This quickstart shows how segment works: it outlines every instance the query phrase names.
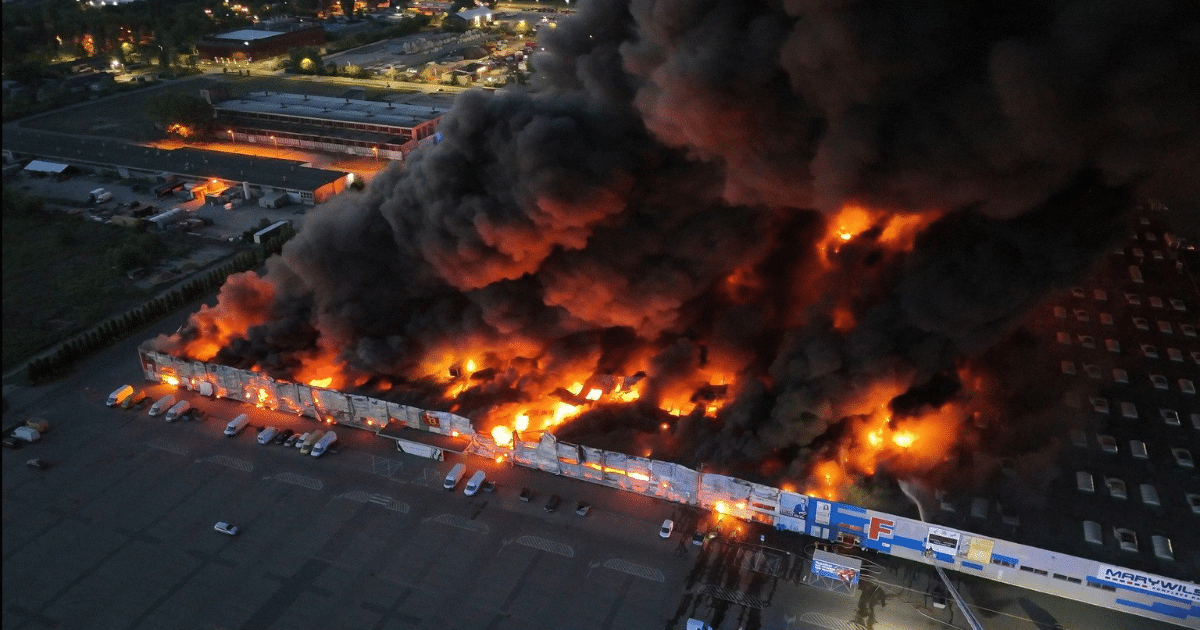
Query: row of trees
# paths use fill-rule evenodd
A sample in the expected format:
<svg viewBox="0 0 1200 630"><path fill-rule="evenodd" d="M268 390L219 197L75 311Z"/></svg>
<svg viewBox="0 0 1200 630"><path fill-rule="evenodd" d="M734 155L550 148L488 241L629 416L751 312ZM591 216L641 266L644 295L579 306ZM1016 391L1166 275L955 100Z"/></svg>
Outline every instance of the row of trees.
<svg viewBox="0 0 1200 630"><path fill-rule="evenodd" d="M150 0L98 7L74 0L45 0L41 2L6 3L3 13L3 59L6 66L28 61L46 63L60 57L82 58L100 54L114 54L124 63L131 63L136 55L146 62L155 57L165 66L172 66L178 54L191 52L196 41L208 33L252 24L250 16L232 10L222 0L198 0L182 2L167 0Z"/></svg>
<svg viewBox="0 0 1200 630"><path fill-rule="evenodd" d="M289 229L258 247L242 253L221 267L210 272L117 317L111 319L62 344L51 354L33 359L27 364L26 375L31 382L37 384L63 373L76 363L123 339L217 289L229 275L260 267L270 255L279 253L287 240L296 233Z"/></svg>

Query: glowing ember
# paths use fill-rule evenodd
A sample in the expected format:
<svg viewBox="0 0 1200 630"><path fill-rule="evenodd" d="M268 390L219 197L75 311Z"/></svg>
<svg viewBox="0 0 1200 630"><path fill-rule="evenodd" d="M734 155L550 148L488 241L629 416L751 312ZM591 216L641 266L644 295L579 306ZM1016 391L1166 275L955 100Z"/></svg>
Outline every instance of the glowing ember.
<svg viewBox="0 0 1200 630"><path fill-rule="evenodd" d="M586 399L593 401L599 400L603 393L601 389L595 388L590 390L586 396Z"/></svg>
<svg viewBox="0 0 1200 630"><path fill-rule="evenodd" d="M513 431L508 427L503 425L499 425L494 427L491 433L493 439L498 446L509 446L512 444L513 436Z"/></svg>
<svg viewBox="0 0 1200 630"><path fill-rule="evenodd" d="M727 508L724 502L718 501L713 505L714 510L720 514L726 514Z"/></svg>
<svg viewBox="0 0 1200 630"><path fill-rule="evenodd" d="M574 382L570 387L566 388L569 392L575 395L579 395L582 390L583 386L582 382Z"/></svg>
<svg viewBox="0 0 1200 630"><path fill-rule="evenodd" d="M166 384L173 386L178 386L180 382L178 378L174 376L164 376L162 380Z"/></svg>

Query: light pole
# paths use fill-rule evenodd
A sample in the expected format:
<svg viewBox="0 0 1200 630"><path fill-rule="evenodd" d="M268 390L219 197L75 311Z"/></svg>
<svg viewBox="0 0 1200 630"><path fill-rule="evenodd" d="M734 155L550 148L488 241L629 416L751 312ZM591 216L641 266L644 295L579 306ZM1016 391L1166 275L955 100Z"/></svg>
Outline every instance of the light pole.
<svg viewBox="0 0 1200 630"><path fill-rule="evenodd" d="M236 143L236 139L234 133L232 129L227 130L231 138L231 142Z"/></svg>
<svg viewBox="0 0 1200 630"><path fill-rule="evenodd" d="M274 143L275 148L278 149L278 142L276 136L272 135L273 136L269 136Z"/></svg>

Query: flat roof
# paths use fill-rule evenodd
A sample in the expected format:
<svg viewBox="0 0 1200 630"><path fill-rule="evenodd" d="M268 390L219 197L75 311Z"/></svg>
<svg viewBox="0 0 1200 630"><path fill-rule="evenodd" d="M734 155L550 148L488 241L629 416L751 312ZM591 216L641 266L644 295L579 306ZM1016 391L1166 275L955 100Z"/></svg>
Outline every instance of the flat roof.
<svg viewBox="0 0 1200 630"><path fill-rule="evenodd" d="M70 163L85 163L124 167L151 172L166 172L183 176L239 182L248 182L252 185L306 191L316 190L349 174L345 172L310 167L297 160L285 160L190 148L160 149L132 144L115 139L103 140L77 138L65 135L18 128L3 134L2 142L4 150L28 156Z"/></svg>
<svg viewBox="0 0 1200 630"><path fill-rule="evenodd" d="M217 34L210 36L212 39L233 40L254 40L263 39L280 35L288 31L272 31L262 30L244 29L227 33Z"/></svg>
<svg viewBox="0 0 1200 630"><path fill-rule="evenodd" d="M425 106L333 97L273 92L255 92L216 103L213 107L220 112L239 113L274 114L307 118L315 120L383 125L405 128L411 128L436 119L450 110L448 106L429 105Z"/></svg>

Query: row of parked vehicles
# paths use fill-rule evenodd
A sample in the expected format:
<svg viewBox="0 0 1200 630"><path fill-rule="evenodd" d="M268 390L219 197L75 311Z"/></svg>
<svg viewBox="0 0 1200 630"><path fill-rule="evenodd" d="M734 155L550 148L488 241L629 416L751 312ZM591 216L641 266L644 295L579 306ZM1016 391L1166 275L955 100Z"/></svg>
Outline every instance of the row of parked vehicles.
<svg viewBox="0 0 1200 630"><path fill-rule="evenodd" d="M291 429L278 430L274 427L266 427L259 430L257 439L260 444L268 444L272 442L300 449L301 453L319 457L337 442L336 432L319 430L298 435ZM178 420L201 420L206 416L205 412L193 406L186 400L178 400L172 393L163 396L150 405L148 415L152 417L162 414L166 422L174 422ZM109 407L117 406L126 409L140 409L149 402L149 397L145 390L135 391L131 385L125 385L112 392L106 403ZM251 418L246 414L241 414L228 422L223 432L226 437L234 437L249 425Z"/></svg>

